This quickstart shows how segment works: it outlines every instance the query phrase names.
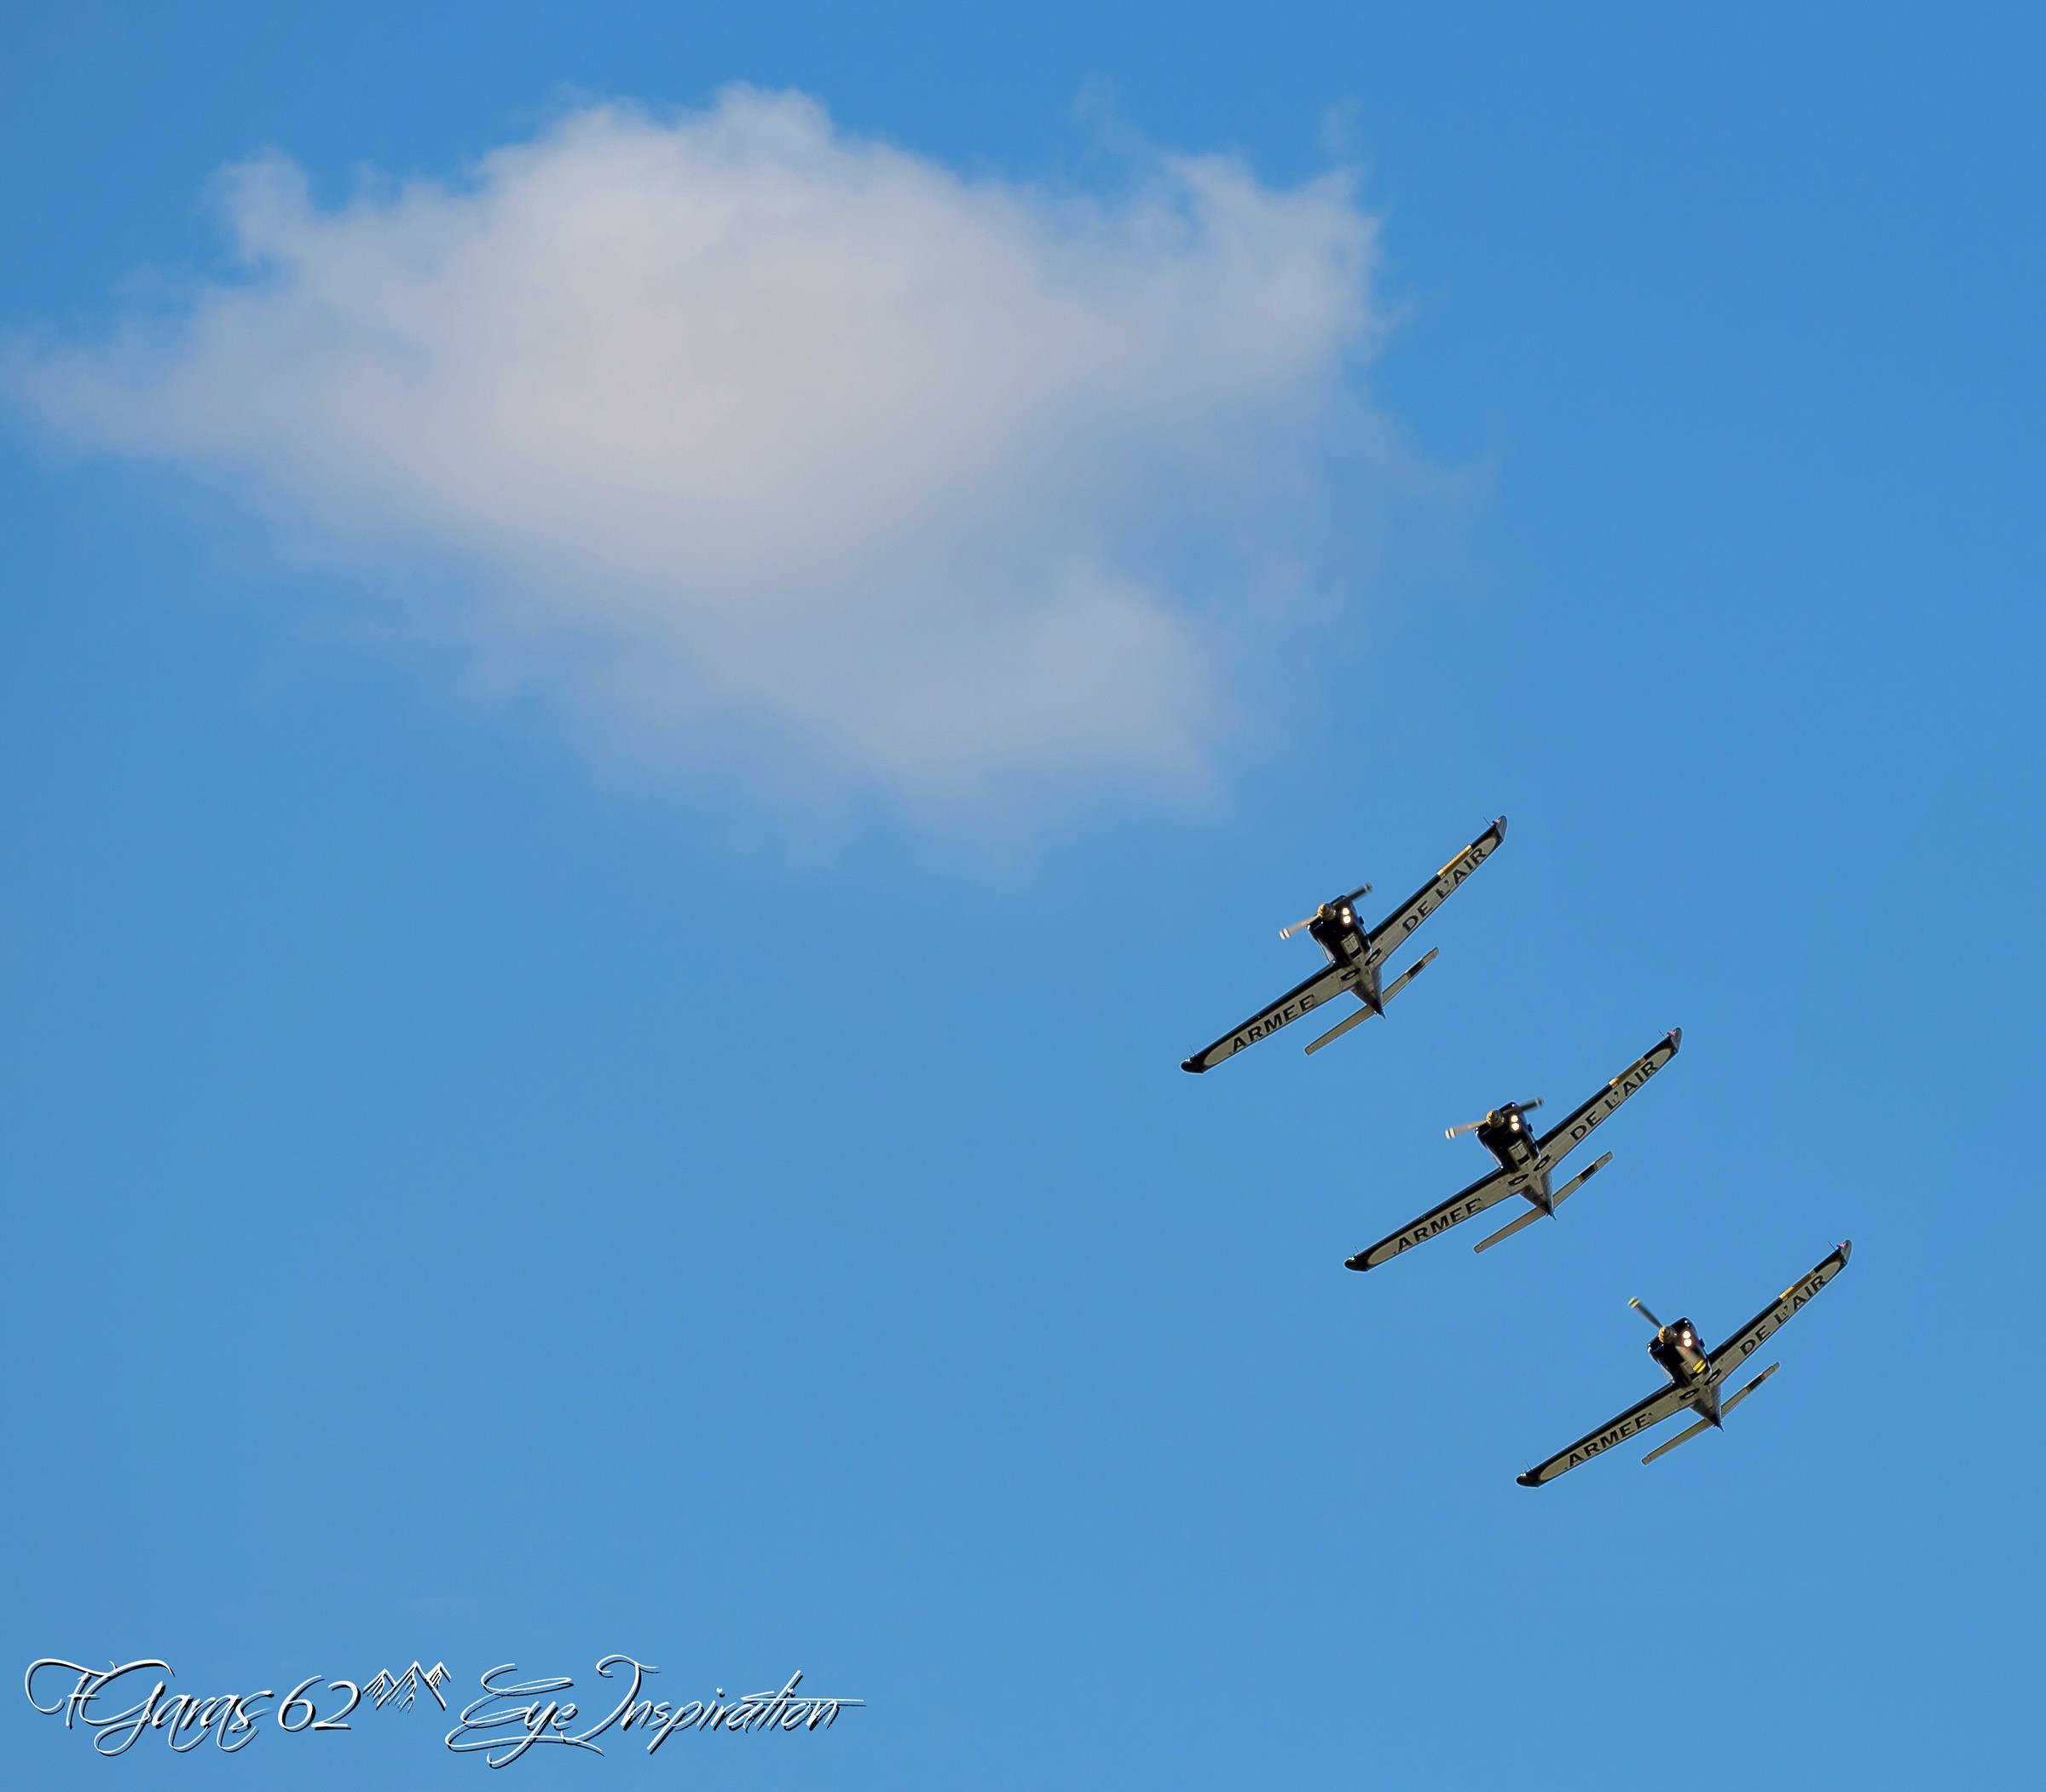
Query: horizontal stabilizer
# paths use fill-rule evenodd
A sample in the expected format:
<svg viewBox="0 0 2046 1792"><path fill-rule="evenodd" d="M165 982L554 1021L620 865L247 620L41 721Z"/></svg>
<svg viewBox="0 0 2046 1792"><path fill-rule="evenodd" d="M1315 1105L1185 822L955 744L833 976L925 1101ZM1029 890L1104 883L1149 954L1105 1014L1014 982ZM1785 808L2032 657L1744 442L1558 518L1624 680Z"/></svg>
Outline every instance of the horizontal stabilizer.
<svg viewBox="0 0 2046 1792"><path fill-rule="evenodd" d="M1575 1178L1552 1197L1546 1209L1536 1205L1474 1246L1474 1252L1480 1252L1512 1235L1546 1214L1553 1217L1554 1209L1592 1176L1611 1161L1612 1153L1609 1152Z"/></svg>
<svg viewBox="0 0 2046 1792"><path fill-rule="evenodd" d="M1335 1026L1309 1043L1304 1049L1309 1055L1342 1036L1359 1024L1373 1016L1377 1010L1366 1004Z"/></svg>
<svg viewBox="0 0 2046 1792"><path fill-rule="evenodd" d="M1725 1401L1721 1407L1722 1417L1729 1413L1780 1367L1780 1362L1771 1364L1754 1377Z"/></svg>
<svg viewBox="0 0 2046 1792"><path fill-rule="evenodd" d="M1642 1459L1644 1466L1683 1443L1713 1428L1713 1422L1709 1418L1699 1421L1668 1442L1653 1450Z"/></svg>
<svg viewBox="0 0 2046 1792"><path fill-rule="evenodd" d="M1380 1004L1389 1002L1435 960L1439 952L1439 947L1430 951L1385 987Z"/></svg>
<svg viewBox="0 0 2046 1792"><path fill-rule="evenodd" d="M1722 1421L1743 1400L1777 1370L1781 1363L1772 1363L1752 1379L1721 1404L1718 1417ZM1706 1419L1691 1426L1674 1438L1654 1450L1642 1460L1644 1465L1714 1425L1714 1419Z"/></svg>
<svg viewBox="0 0 2046 1792"><path fill-rule="evenodd" d="M1545 1210L1540 1207L1530 1207L1529 1211L1520 1216L1506 1226L1474 1246L1474 1252L1481 1252L1515 1234L1536 1220L1545 1217Z"/></svg>
<svg viewBox="0 0 2046 1792"><path fill-rule="evenodd" d="M1611 1161L1613 1153L1608 1151L1592 1165L1573 1179L1553 1196L1552 1205L1559 1205L1582 1185Z"/></svg>

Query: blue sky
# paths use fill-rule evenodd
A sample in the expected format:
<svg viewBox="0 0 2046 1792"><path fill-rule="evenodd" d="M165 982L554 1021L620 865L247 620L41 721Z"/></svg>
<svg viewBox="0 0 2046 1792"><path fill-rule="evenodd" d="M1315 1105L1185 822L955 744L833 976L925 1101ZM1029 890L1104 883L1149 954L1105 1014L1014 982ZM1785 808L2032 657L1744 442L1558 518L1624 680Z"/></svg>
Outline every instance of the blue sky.
<svg viewBox="0 0 2046 1792"><path fill-rule="evenodd" d="M808 1787L1570 1783L1673 1772L1705 1785L1784 1768L1862 1786L2007 1776L2036 1758L2032 1394L2038 775L2040 26L2014 8L1929 14L1489 9L887 9L371 6L328 12L17 6L0 23L0 325L14 345L0 493L5 1022L15 1467L6 1492L11 1659L166 1656L188 1691L242 1691L445 1659L464 1693L495 1662L578 1679L613 1650L660 1664L664 1694L806 1682L870 1702L824 1737L675 1739L662 1754L523 1760L520 1776ZM968 787L929 782L968 735L943 733L911 776L821 697L735 698L710 725L671 692L699 648L651 662L659 723L610 728L624 685L575 683L475 621L509 575L465 537L385 530L350 488L219 477L180 436L80 447L18 374L225 280L217 173L275 147L331 220L365 168L442 182L606 101L701 118L734 81L817 101L842 146L885 142L957 190L1132 216L1176 157L1235 156L1263 206L1347 166L1377 259L1362 285L1329 274L1326 354L1251 390L1256 465L1186 471L1166 402L1057 413L1073 454L1134 442L1130 491L1044 508L1228 688L1229 727L1114 736L1066 765L1029 746ZM1401 896L1503 811L1508 841L1428 930L1442 957L1393 1013L1308 1061L1290 1033L1200 1079L1177 1061L1312 962L1274 930L1357 881ZM1561 1217L1475 1259L1461 1232L1367 1278L1341 1259L1477 1174L1477 1148L1441 1130L1512 1096L1574 1101L1679 1024L1685 1053L1604 1135L1615 1162ZM1655 1384L1629 1296L1721 1335L1847 1236L1853 1264L1779 1342L1783 1370L1727 1429L1645 1470L1624 1454L1529 1494L1512 1476ZM434 1785L488 1771L441 1748L436 1712L365 1712L347 1736L261 1736L252 1759L173 1769L153 1737L113 1767L21 1702L0 1729L9 1782ZM545 596L585 589L572 532ZM606 622L618 663L654 637Z"/></svg>

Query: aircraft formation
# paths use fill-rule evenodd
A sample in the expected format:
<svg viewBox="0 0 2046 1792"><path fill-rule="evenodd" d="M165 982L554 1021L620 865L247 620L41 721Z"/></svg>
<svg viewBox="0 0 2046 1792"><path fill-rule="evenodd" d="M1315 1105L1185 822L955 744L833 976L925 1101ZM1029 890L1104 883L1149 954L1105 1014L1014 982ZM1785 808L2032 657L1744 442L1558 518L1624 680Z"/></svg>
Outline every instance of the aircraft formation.
<svg viewBox="0 0 2046 1792"><path fill-rule="evenodd" d="M1464 1189L1345 1261L1350 1270L1368 1271L1517 1195L1526 1208L1472 1247L1481 1253L1556 1211L1612 1159L1608 1151L1558 1188L1553 1178L1563 1159L1677 1057L1682 1031L1675 1028L1555 1125L1538 1133L1528 1117L1544 1104L1539 1098L1506 1103L1472 1122L1447 1129L1446 1137L1472 1132L1496 1165ZM1309 933L1328 961L1323 968L1182 1063L1183 1071L1201 1074L1347 993L1361 1004L1305 1047L1311 1055L1385 1009L1438 955L1433 948L1386 981L1388 961L1503 842L1507 823L1502 816L1380 923L1367 927L1355 905L1372 890L1368 883L1322 904L1313 915L1281 930L1281 939ZM1722 1389L1771 1336L1846 1266L1852 1244L1846 1241L1714 1350L1707 1347L1688 1317L1664 1326L1638 1298L1630 1303L1656 1331L1647 1350L1669 1384L1517 1477L1520 1485L1538 1487L1687 1408L1699 1415L1696 1423L1642 1457L1644 1465L1721 1423L1781 1365L1773 1361L1728 1395Z"/></svg>

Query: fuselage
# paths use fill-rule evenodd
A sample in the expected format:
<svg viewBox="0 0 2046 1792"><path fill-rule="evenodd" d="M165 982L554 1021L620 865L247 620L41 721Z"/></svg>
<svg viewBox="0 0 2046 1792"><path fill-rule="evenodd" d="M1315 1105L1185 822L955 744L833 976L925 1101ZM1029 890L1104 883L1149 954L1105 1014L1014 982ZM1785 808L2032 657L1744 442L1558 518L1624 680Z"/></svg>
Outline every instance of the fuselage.
<svg viewBox="0 0 2046 1792"><path fill-rule="evenodd" d="M1477 1137L1505 1171L1525 1170L1534 1165L1540 1155L1535 1134L1519 1107L1514 1103L1490 1113L1477 1127Z"/></svg>
<svg viewBox="0 0 2046 1792"><path fill-rule="evenodd" d="M1368 944L1351 905L1346 901L1324 905L1307 929L1332 965L1345 966L1364 957Z"/></svg>
<svg viewBox="0 0 2046 1792"><path fill-rule="evenodd" d="M1536 1169L1540 1156L1537 1136L1518 1104L1510 1103L1488 1113L1477 1127L1477 1138L1506 1172L1523 1174L1526 1179L1517 1185L1517 1191L1546 1212L1552 1211L1548 1173Z"/></svg>
<svg viewBox="0 0 2046 1792"><path fill-rule="evenodd" d="M1350 901L1326 904L1309 926L1309 932L1332 966L1347 970L1355 968L1357 974L1348 985L1374 1012L1378 1007L1378 980L1375 972L1362 964L1369 951L1368 938Z"/></svg>
<svg viewBox="0 0 2046 1792"><path fill-rule="evenodd" d="M1689 1404L1716 1424L1718 1417L1719 1374L1691 1322L1686 1317L1661 1327L1646 1349L1675 1386L1684 1390Z"/></svg>

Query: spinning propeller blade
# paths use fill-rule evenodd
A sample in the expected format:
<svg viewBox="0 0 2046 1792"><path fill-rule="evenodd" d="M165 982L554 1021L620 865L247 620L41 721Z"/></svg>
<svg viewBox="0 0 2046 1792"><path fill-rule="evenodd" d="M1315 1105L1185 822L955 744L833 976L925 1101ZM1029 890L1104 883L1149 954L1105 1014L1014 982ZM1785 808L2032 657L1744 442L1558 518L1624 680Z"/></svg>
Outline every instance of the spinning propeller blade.
<svg viewBox="0 0 2046 1792"><path fill-rule="evenodd" d="M1445 1130L1445 1137L1451 1139L1483 1125L1493 1119L1496 1110L1477 1120ZM1530 1101L1511 1105L1524 1114L1543 1106L1543 1098L1535 1098Z"/></svg>
<svg viewBox="0 0 2046 1792"><path fill-rule="evenodd" d="M1639 1298L1630 1298L1629 1304L1641 1314L1647 1321L1656 1328L1659 1332L1662 1329L1662 1323Z"/></svg>
<svg viewBox="0 0 2046 1792"><path fill-rule="evenodd" d="M1372 885L1367 883L1317 910L1315 914L1280 930L1279 937L1284 941L1306 928L1329 910L1355 900L1372 891Z"/></svg>

